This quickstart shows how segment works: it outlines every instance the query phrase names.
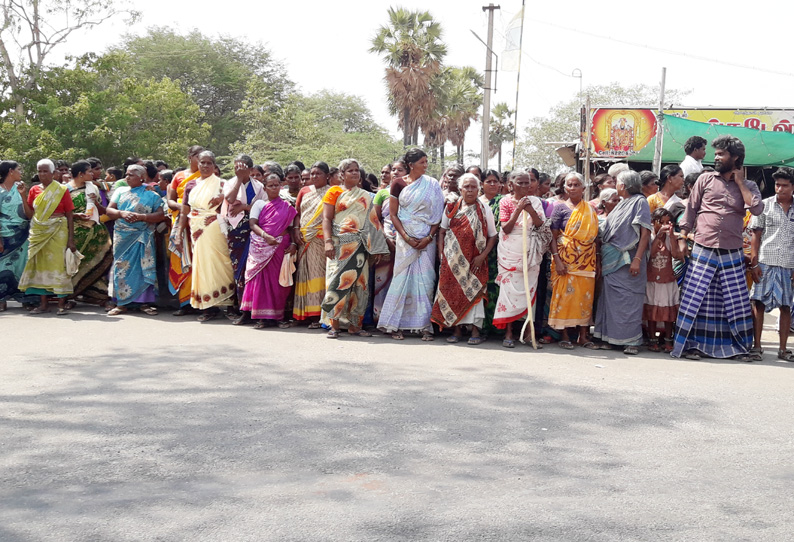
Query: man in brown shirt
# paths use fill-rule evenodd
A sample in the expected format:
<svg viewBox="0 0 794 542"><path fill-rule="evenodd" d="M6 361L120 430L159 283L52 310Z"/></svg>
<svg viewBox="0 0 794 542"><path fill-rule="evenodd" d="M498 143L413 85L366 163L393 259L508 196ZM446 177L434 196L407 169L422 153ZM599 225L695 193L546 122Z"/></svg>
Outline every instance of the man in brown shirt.
<svg viewBox="0 0 794 542"><path fill-rule="evenodd" d="M754 182L746 180L742 167L745 154L745 147L737 137L723 134L711 142L715 152L715 171L702 174L692 188L681 224L681 230L684 235L695 229L694 246L686 273L677 323L673 357L684 355L689 359L699 359L700 354L718 358L736 357L744 361L754 361L748 354L753 340L753 321L745 275L742 236L744 218L747 210L754 215L760 214L764 208L760 192Z"/></svg>

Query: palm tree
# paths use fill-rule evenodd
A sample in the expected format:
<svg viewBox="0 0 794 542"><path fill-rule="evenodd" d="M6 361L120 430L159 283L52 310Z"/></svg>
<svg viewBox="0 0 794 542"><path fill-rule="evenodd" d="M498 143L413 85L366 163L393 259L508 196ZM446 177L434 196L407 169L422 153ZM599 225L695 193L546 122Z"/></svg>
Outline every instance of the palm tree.
<svg viewBox="0 0 794 542"><path fill-rule="evenodd" d="M473 67L452 67L447 69L447 93L446 114L448 118L449 140L457 147L457 158L459 163L463 165L463 151L466 132L472 121L477 120L479 116L478 112L483 98L482 89L484 85L484 77Z"/></svg>
<svg viewBox="0 0 794 542"><path fill-rule="evenodd" d="M514 125L512 121L515 111L510 109L506 103L502 102L495 105L493 109L490 124L489 145L491 159L498 154L498 171L501 171L502 155L502 148L504 143L513 141L514 137Z"/></svg>
<svg viewBox="0 0 794 542"><path fill-rule="evenodd" d="M441 41L442 30L439 23L434 21L429 12L411 11L401 8L389 8L389 25L381 26L372 42L370 52L382 54L386 67L385 80L388 88L390 109L399 116L399 127L403 130L405 146L417 143L419 126L421 125L420 110L427 110L427 103L432 101L430 86L432 79L441 71L441 63L447 51L446 45Z"/></svg>

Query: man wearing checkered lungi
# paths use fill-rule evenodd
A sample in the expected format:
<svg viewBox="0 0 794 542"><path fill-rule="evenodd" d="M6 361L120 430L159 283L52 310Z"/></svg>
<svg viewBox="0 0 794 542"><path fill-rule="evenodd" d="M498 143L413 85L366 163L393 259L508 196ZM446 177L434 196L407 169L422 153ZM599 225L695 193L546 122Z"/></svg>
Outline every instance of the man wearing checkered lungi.
<svg viewBox="0 0 794 542"><path fill-rule="evenodd" d="M694 246L685 276L676 328L673 356L697 360L701 354L716 358L737 358L747 361L752 361L748 354L753 342L753 320L745 274L742 232L746 210L757 216L765 209L759 189L754 182L745 180L743 168L745 149L741 141L734 136L721 135L712 142L715 154L715 171L703 173L692 188L680 227L684 235L694 231Z"/></svg>

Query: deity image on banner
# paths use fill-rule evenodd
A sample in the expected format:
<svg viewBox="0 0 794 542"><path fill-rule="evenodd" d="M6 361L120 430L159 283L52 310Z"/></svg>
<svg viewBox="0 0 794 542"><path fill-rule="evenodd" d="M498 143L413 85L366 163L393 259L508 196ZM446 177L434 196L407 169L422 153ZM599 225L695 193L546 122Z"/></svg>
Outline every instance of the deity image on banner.
<svg viewBox="0 0 794 542"><path fill-rule="evenodd" d="M618 121L613 124L610 133L610 147L613 152L624 152L628 153L634 151L634 147L635 137L633 124L629 123L625 117L621 117Z"/></svg>

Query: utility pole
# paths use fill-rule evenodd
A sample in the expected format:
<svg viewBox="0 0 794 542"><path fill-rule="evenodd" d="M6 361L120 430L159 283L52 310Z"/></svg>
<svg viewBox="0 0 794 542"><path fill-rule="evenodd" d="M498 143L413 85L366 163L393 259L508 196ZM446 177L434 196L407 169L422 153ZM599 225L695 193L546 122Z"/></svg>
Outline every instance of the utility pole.
<svg viewBox="0 0 794 542"><path fill-rule="evenodd" d="M660 102L657 117L656 141L652 169L657 176L660 175L663 149L663 136L664 132L663 125L663 117L664 101L666 81L666 67L662 67L662 73L660 95Z"/></svg>
<svg viewBox="0 0 794 542"><path fill-rule="evenodd" d="M484 97L483 102L482 131L481 168L483 172L487 169L490 151L489 144L490 112L490 105L492 85L492 59L494 10L500 9L500 6L491 3L487 6L483 6L483 11L488 11L488 23L485 78Z"/></svg>

